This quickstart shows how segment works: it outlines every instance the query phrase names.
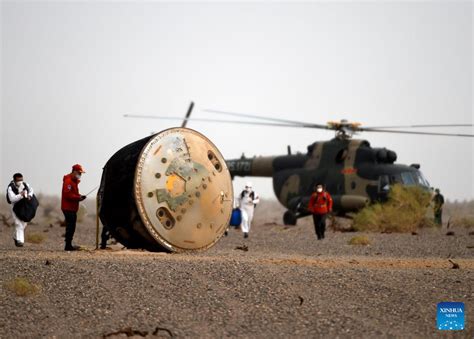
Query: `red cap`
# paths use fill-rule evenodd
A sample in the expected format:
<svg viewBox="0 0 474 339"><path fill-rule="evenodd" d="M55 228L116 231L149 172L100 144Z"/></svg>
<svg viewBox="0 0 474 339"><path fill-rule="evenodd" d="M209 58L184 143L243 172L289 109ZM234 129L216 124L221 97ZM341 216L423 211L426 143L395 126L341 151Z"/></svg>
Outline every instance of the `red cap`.
<svg viewBox="0 0 474 339"><path fill-rule="evenodd" d="M72 171L76 171L81 173L85 173L85 172L80 164L75 164L74 166L73 164Z"/></svg>

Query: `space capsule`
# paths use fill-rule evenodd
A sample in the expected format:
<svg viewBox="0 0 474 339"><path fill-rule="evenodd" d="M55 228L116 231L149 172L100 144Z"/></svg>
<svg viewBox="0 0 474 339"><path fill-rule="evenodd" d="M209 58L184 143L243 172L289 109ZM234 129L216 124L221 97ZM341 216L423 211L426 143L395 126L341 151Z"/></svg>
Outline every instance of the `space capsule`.
<svg viewBox="0 0 474 339"><path fill-rule="evenodd" d="M98 195L98 208L100 220L107 228L115 239L128 248L140 248L152 251L161 251L178 252L204 250L213 246L225 232L231 216L233 193L231 177L225 161L217 148L208 138L196 131L185 128L171 128L129 144L118 151L109 159L104 168Z"/></svg>

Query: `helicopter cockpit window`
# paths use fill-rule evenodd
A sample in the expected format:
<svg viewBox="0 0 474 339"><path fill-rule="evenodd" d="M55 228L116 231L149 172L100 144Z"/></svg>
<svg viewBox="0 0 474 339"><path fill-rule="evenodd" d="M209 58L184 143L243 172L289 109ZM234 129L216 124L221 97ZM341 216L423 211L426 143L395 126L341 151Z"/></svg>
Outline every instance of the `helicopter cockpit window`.
<svg viewBox="0 0 474 339"><path fill-rule="evenodd" d="M424 177L421 172L402 172L401 175L403 184L409 186L418 185L416 186L430 187L428 182Z"/></svg>
<svg viewBox="0 0 474 339"><path fill-rule="evenodd" d="M402 172L401 175L403 184L407 185L408 186L416 185L417 183L416 179L412 174L411 172Z"/></svg>
<svg viewBox="0 0 474 339"><path fill-rule="evenodd" d="M422 186L426 187L430 187L429 183L426 179L421 172L415 172L411 174L414 176L414 177L416 181L416 184Z"/></svg>

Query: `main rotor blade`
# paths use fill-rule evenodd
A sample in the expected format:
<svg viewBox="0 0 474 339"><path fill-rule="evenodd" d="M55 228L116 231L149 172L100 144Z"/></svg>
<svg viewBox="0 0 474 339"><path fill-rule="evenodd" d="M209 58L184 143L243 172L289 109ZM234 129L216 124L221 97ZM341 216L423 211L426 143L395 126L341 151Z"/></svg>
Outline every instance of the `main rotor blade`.
<svg viewBox="0 0 474 339"><path fill-rule="evenodd" d="M184 120L188 121L207 122L218 123L241 124L252 125L266 126L281 127L287 127L308 128L313 128L313 125L299 125L278 123L264 122L242 121L223 120L219 119L195 118L185 118ZM158 116L146 115L135 115L127 114L123 116L126 118L153 119L166 120L174 120L174 121L178 120L182 121L183 119L182 117Z"/></svg>
<svg viewBox="0 0 474 339"><path fill-rule="evenodd" d="M443 127L471 127L474 125L472 124L429 124L427 125L415 125L395 126L374 126L360 128L363 130L366 129L388 129L409 128L422 128Z"/></svg>
<svg viewBox="0 0 474 339"><path fill-rule="evenodd" d="M369 129L364 128L360 130L364 131L362 132L368 132L389 133L404 134L423 135L442 136L463 137L474 137L474 134L465 134L445 133L426 132L406 131L396 131L392 130L374 129L373 128Z"/></svg>
<svg viewBox="0 0 474 339"><path fill-rule="evenodd" d="M251 125L264 126L283 127L302 128L321 128L314 125L315 124L310 124L298 123L300 124L286 123L266 122L227 120L216 119L198 118L186 118L184 120L186 121L190 120L194 121L218 123L237 124ZM423 135L444 136L463 137L474 137L474 134L460 134L442 133L426 132L404 131L397 131L380 129L370 128L360 128L356 131L370 132L402 134ZM160 116L146 115L124 115L124 117L129 118L151 119L168 120L181 120L183 119L180 117ZM324 129L330 129L326 125Z"/></svg>
<svg viewBox="0 0 474 339"><path fill-rule="evenodd" d="M186 125L189 119L191 114L194 107L194 102L192 101L191 100L190 105L186 114L185 118L182 123L181 127L183 128L187 126Z"/></svg>
<svg viewBox="0 0 474 339"><path fill-rule="evenodd" d="M331 129L326 125L316 124L298 121L283 119L273 118L241 113L230 112L210 109L203 109L202 111L214 114L233 116L249 118L276 122L289 124L302 125L306 127L307 127L311 126L312 128Z"/></svg>

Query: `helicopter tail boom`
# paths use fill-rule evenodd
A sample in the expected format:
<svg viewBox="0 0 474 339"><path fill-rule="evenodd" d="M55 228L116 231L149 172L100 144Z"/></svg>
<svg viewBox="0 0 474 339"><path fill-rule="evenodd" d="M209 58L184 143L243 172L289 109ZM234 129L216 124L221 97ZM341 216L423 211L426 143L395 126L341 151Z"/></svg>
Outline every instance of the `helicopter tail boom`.
<svg viewBox="0 0 474 339"><path fill-rule="evenodd" d="M267 177L272 177L274 172L273 163L276 157L274 156L267 157L261 157L247 158L243 157L239 159L226 160L227 165L232 177L237 176L244 176Z"/></svg>

